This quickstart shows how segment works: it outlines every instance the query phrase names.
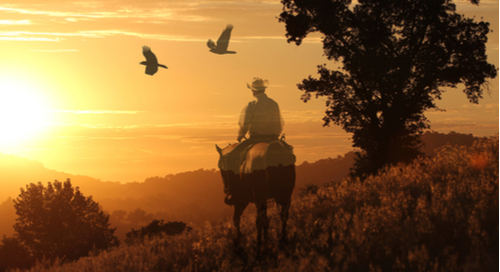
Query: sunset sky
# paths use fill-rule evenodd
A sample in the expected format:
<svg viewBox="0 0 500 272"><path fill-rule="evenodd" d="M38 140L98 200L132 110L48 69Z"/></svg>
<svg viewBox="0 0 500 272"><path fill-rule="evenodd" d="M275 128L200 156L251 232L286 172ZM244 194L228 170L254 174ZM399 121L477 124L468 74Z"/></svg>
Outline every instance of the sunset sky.
<svg viewBox="0 0 500 272"><path fill-rule="evenodd" d="M278 0L259 1L177 0L108 0L104 1L20 0L12 1L0 0L0 125L0 151L39 161L47 168L74 174L86 175L105 180L128 182L190 170L216 168L218 157L214 144L224 146L236 140L237 122L240 111L253 98L246 86L255 76L270 80L268 95L279 103L284 118L287 141L295 147L298 163L342 155L352 149L348 134L336 126L322 127L322 119L325 108L324 99L316 99L304 104L300 99L301 93L295 85L310 75L316 76L316 66L325 63L331 68L337 68L337 64L327 61L323 54L320 36L316 34L308 37L301 46L286 43L284 24L277 22L282 6ZM453 131L481 136L497 135L499 129L498 82L497 78L490 81L489 90L478 105L470 104L460 89L448 91L437 105L447 112L436 111L427 113L432 129L444 133ZM481 0L479 7L467 1L457 1L458 12L490 22L492 31L487 46L488 60L498 68L498 0ZM234 24L229 50L238 52L233 55L218 55L210 53L206 43L209 38L216 40L227 24ZM144 73L142 45L150 46L160 62L169 67L150 77Z"/></svg>

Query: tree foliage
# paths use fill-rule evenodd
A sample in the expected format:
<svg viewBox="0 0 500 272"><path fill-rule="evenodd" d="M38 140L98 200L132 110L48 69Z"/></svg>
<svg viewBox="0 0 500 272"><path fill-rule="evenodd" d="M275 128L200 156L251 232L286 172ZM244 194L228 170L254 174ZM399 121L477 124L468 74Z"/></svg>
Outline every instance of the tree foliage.
<svg viewBox="0 0 500 272"><path fill-rule="evenodd" d="M331 71L324 65L318 66L319 78L309 77L297 85L304 93L301 99L306 103L313 94L327 98L324 125L332 123L339 125L347 132L352 133L353 146L362 149L364 153L358 153L358 159L352 173L357 175L374 174L385 165L413 159L418 155L419 137L430 125L424 114L426 110L436 108L436 102L447 88L456 88L460 85L470 102L477 103L482 97L487 78L494 78L497 72L495 67L487 62L485 47L489 30L489 23L472 19L456 13L456 7L451 0L361 0L355 5L349 0L282 0L283 8L279 21L285 23L288 41L299 45L309 33L318 32L323 34L322 42L325 56L330 60L341 62L343 67ZM479 1L470 1L475 5Z"/></svg>
<svg viewBox="0 0 500 272"><path fill-rule="evenodd" d="M32 256L30 256L29 252L26 246L21 243L16 237L9 237L3 236L0 245L0 271L5 271L15 268L26 269L33 265L35 261Z"/></svg>
<svg viewBox="0 0 500 272"><path fill-rule="evenodd" d="M21 194L13 201L18 217L14 226L18 241L28 248L30 255L34 258L40 260L44 258L51 260L58 258L68 260L73 260L86 255L92 250L103 250L118 244L118 240L113 234L115 230L109 227L109 215L105 214L97 202L93 200L91 196L87 197L82 194L78 187L73 188L69 179L64 182L55 181L45 186L40 182L36 184L32 183L21 189Z"/></svg>

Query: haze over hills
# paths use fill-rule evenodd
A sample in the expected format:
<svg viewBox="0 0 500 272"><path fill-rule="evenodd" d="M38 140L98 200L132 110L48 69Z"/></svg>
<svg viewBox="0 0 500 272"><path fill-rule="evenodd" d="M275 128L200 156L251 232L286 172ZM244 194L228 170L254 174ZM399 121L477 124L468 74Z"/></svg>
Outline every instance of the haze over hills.
<svg viewBox="0 0 500 272"><path fill-rule="evenodd" d="M2 187L0 194L0 236L13 234L12 226L15 221L15 212L12 201L19 193L20 188L28 184L40 181L45 184L49 181L71 179L72 185L79 188L84 195L91 195L111 216L110 220L112 225L117 227L117 235L121 240L130 229L146 225L153 219L172 221L181 221L198 224L202 224L207 220L215 220L232 215L232 208L223 203L222 179L218 170L212 169L202 169L159 177L148 178L143 182L122 183L118 182L105 182L88 176L74 175L45 168L40 162L5 154L0 154L0 183ZM330 182L341 181L348 173L350 168L354 161L354 152L348 152L344 156L322 159L312 163L304 162L296 167L297 176L295 194L299 194L304 187L309 184L321 185ZM447 143L470 146L476 138L470 134L426 132L422 137L426 147L422 150L428 155L433 155L435 149Z"/></svg>
<svg viewBox="0 0 500 272"><path fill-rule="evenodd" d="M36 183L40 181L44 183L56 180L63 181L68 178L77 181L81 184L87 184L91 186L95 185L99 185L101 191L105 191L108 186L106 185L113 183L113 182L102 182L102 181L91 177L80 175L76 175L45 168L41 162L24 158L18 157L14 155L0 153L0 182L1 186L0 195L0 201L4 201L7 197L16 197L20 192L20 188L25 186L30 183ZM120 182L115 182L115 186Z"/></svg>

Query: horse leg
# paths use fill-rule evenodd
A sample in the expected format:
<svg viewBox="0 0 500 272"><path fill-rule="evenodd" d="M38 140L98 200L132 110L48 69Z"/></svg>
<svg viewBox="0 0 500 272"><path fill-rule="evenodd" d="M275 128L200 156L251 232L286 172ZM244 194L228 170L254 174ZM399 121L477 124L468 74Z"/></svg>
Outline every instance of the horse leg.
<svg viewBox="0 0 500 272"><path fill-rule="evenodd" d="M258 246L259 248L262 244L262 240L267 243L268 237L269 219L267 215L267 202L264 198L263 200L259 201L256 203L257 211L257 217L256 221L257 231L257 240Z"/></svg>
<svg viewBox="0 0 500 272"><path fill-rule="evenodd" d="M244 202L242 203L237 203L234 205L234 209L233 222L236 229L237 237L239 237L241 236L240 225L240 218L248 204L248 202Z"/></svg>
<svg viewBox="0 0 500 272"><path fill-rule="evenodd" d="M287 238L287 222L289 214L290 202L290 200L283 202L280 204L281 208L280 214L282 226L282 231L281 240L282 242L286 242Z"/></svg>

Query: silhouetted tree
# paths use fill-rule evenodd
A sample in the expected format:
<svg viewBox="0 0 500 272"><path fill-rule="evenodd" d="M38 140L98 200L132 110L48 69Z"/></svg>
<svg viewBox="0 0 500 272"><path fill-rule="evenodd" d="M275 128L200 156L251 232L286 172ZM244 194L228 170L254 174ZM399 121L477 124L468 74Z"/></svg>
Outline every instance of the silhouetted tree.
<svg viewBox="0 0 500 272"><path fill-rule="evenodd" d="M283 8L279 21L285 23L288 41L299 45L309 33L318 32L323 34L322 42L325 55L328 59L341 62L344 66L330 71L325 64L318 66L319 79L309 77L297 85L304 93L301 98L306 103L313 94L326 97L326 114L323 119L325 127L332 122L352 134L353 146L364 150L357 154L356 163L350 173L359 176L374 174L385 165L413 159L419 154L420 136L430 125L424 114L426 110L436 108L435 100L439 100L446 87L456 88L458 84L464 84L464 91L470 102L477 103L482 96L487 78L494 78L497 72L495 67L487 62L485 52L489 23L472 19L456 13L455 4L450 0L359 0L357 5L351 4L351 0L282 0ZM473 5L480 2L472 0Z"/></svg>
<svg viewBox="0 0 500 272"><path fill-rule="evenodd" d="M133 244L136 239L142 239L146 237L150 238L161 234L172 235L176 235L180 234L186 230L189 231L191 230L191 227L187 227L186 223L177 221L164 223L164 220L158 220L154 219L150 224L146 226L139 229L131 229L131 231L126 234L125 242L128 244Z"/></svg>
<svg viewBox="0 0 500 272"><path fill-rule="evenodd" d="M13 201L18 217L14 226L17 238L22 245L26 246L31 256L39 260L43 258L51 260L58 258L66 260L73 260L86 255L92 250L102 250L119 244L118 240L113 234L115 229L109 228L109 216L103 212L98 203L93 200L91 196L86 197L80 192L78 187L73 188L69 179L63 183L56 180L45 187L41 182L37 184L32 183L21 189L21 194Z"/></svg>
<svg viewBox="0 0 500 272"><path fill-rule="evenodd" d="M9 237L3 236L0 246L0 271L6 271L9 269L19 268L20 269L27 269L35 263L35 260L30 256L28 248L24 245L15 237Z"/></svg>
<svg viewBox="0 0 500 272"><path fill-rule="evenodd" d="M110 217L112 221L113 220L117 222L115 223L119 223L122 222L124 220L127 213L126 211L119 209L121 210L117 210L113 211Z"/></svg>
<svg viewBox="0 0 500 272"><path fill-rule="evenodd" d="M129 222L133 224L141 225L150 221L153 219L153 215L151 214L149 214L144 210L140 208L137 208L137 209L133 211L128 213L127 220Z"/></svg>

